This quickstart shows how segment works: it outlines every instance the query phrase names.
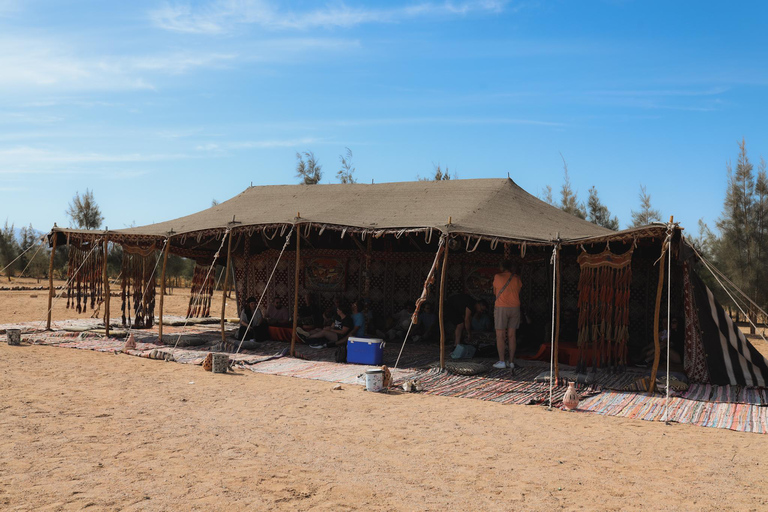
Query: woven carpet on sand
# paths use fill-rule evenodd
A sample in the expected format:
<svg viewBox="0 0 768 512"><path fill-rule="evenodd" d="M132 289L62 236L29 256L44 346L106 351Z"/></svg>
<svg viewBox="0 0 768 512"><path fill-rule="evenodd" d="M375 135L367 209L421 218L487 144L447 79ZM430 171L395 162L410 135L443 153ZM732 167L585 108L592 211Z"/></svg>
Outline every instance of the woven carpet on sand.
<svg viewBox="0 0 768 512"><path fill-rule="evenodd" d="M242 367L257 373L285 376L350 384L360 384L365 383L360 376L364 376L366 370L380 367L350 364L344 364L326 361L307 360L285 357ZM419 372L414 369L391 369L393 380L395 386L405 380L414 378Z"/></svg>
<svg viewBox="0 0 768 512"><path fill-rule="evenodd" d="M707 427L723 428L743 432L768 433L768 407L739 403L730 403L708 402L677 397L670 397L669 404L668 420L680 423L684 423ZM649 396L640 393L608 391L584 400L579 404L578 411L653 421L662 421L664 417L665 396Z"/></svg>
<svg viewBox="0 0 768 512"><path fill-rule="evenodd" d="M691 384L688 390L684 392L675 394L684 399L703 401L725 403L739 403L743 404L764 406L768 405L768 389L764 388L759 388L725 385L727 386L714 386L707 384Z"/></svg>
<svg viewBox="0 0 768 512"><path fill-rule="evenodd" d="M481 375L466 376L453 374L436 368L422 373L416 380L422 387L425 394L432 395L465 398L470 398L509 404L538 404L549 403L549 383L534 382L533 378L541 372L541 365L534 366L517 368L514 374L509 369L494 369ZM592 396L600 392L602 388L598 385L577 384L577 390L582 397ZM552 401L553 406L559 405L568 386L560 385L553 388Z"/></svg>

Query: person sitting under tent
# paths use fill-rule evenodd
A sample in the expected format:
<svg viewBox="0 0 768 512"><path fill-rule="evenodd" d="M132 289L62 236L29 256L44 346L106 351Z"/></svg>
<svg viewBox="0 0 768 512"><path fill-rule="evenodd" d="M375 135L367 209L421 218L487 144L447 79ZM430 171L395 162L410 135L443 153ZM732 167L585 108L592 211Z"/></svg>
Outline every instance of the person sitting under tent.
<svg viewBox="0 0 768 512"><path fill-rule="evenodd" d="M261 312L257 307L257 301L255 297L250 297L246 300L246 304L241 312L237 340L242 342L242 348L246 349L255 347L255 342L265 341L268 336L268 328Z"/></svg>
<svg viewBox="0 0 768 512"><path fill-rule="evenodd" d="M306 331L311 331L322 326L323 326L323 316L319 306L316 301L315 296L311 293L307 292L304 296L304 304L299 309L298 325Z"/></svg>
<svg viewBox="0 0 768 512"><path fill-rule="evenodd" d="M438 319L437 314L434 313L432 304L429 302L425 302L422 306L419 313L418 334L419 338L417 340L414 336L414 341L419 341L428 342L437 338L438 330Z"/></svg>
<svg viewBox="0 0 768 512"><path fill-rule="evenodd" d="M453 295L446 300L444 311L449 322L455 325L454 346L458 346L462 341L463 333L466 332L466 344L472 343L472 332L471 321L473 314L484 312L487 308L487 302L481 300L464 293Z"/></svg>
<svg viewBox="0 0 768 512"><path fill-rule="evenodd" d="M388 321L386 335L386 339L393 340L398 338L402 339L410 326L411 318L416 306L411 302L406 302L401 310L394 314Z"/></svg>
<svg viewBox="0 0 768 512"><path fill-rule="evenodd" d="M332 326L325 327L308 334L302 330L297 329L297 335L301 340L312 348L323 348L346 344L347 339L355 326L351 314L351 308L345 304L340 304L337 309L337 316Z"/></svg>
<svg viewBox="0 0 768 512"><path fill-rule="evenodd" d="M471 319L471 327L473 332L486 332L494 330L490 315L488 313L488 302L481 298L479 302L483 305L483 310L475 310Z"/></svg>
<svg viewBox="0 0 768 512"><path fill-rule="evenodd" d="M684 333L679 327L678 319L673 316L670 320L670 330L671 334L669 338L669 360L672 365L681 365L683 361L682 355L684 352ZM659 334L660 354L660 364L666 365L667 349L667 340L666 319L662 319L660 326L664 328ZM654 360L655 350L655 344L651 343L644 348L644 361L637 366L647 366L652 364Z"/></svg>
<svg viewBox="0 0 768 512"><path fill-rule="evenodd" d="M282 299L275 297L270 303L266 313L266 320L269 325L280 326L286 326L289 322L289 314L287 309L283 307L283 303Z"/></svg>
<svg viewBox="0 0 768 512"><path fill-rule="evenodd" d="M353 329L348 336L360 336L362 337L366 335L366 321L365 314L360 310L358 301L354 301L350 304L351 308L351 316L353 320Z"/></svg>

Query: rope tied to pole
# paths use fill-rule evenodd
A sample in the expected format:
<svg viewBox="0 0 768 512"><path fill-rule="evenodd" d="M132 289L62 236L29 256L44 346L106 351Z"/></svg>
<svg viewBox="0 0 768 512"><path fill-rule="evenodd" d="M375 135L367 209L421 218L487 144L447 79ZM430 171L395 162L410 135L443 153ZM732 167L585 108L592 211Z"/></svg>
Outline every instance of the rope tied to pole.
<svg viewBox="0 0 768 512"><path fill-rule="evenodd" d="M76 277L87 261L93 253L99 246L99 244L95 242L99 242L102 240L100 239L94 241L93 246L83 259L82 263L80 265L73 274L71 278L67 280L64 286L64 290L68 287L71 282L73 282ZM51 306L46 312L45 317L51 312L60 298L63 297L63 294L58 296ZM40 323L42 328L42 324L46 321L43 319Z"/></svg>
<svg viewBox="0 0 768 512"><path fill-rule="evenodd" d="M713 276L740 311L747 319L750 324L755 330L755 332L759 332L757 327L725 285L720 280L718 276L725 281L747 301L761 313L765 316L768 316L768 314L747 295L731 281L720 271L710 263L691 245L694 252L700 260ZM768 342L761 331L759 334L764 342Z"/></svg>
<svg viewBox="0 0 768 512"><path fill-rule="evenodd" d="M434 276L443 250L447 250L446 241L447 235L445 234L440 237L437 251L435 258L425 281L421 296L417 300L414 312L411 316L411 320L393 369L397 368L406 343L408 339L413 325L418 317L418 313L421 306L426 300L428 292L428 286L434 282Z"/></svg>
<svg viewBox="0 0 768 512"><path fill-rule="evenodd" d="M32 249L32 248L36 246L34 245L35 244L31 245L20 254L3 268L0 271L0 273L5 271L25 254ZM45 238L46 235L42 235L37 241L41 243ZM34 259L34 255L32 259L33 260ZM37 253L36 251L35 256Z"/></svg>
<svg viewBox="0 0 768 512"><path fill-rule="evenodd" d="M150 276L147 280L147 284L144 288L141 299L140 303L143 304L146 294L149 289L151 283L159 263L162 258L162 255L169 240L166 236L162 247L158 254L153 270ZM126 337L130 336L134 323L132 321L127 332ZM136 319L134 317L134 322Z"/></svg>
<svg viewBox="0 0 768 512"><path fill-rule="evenodd" d="M551 337L550 364L549 387L549 409L552 410L552 401L554 381L554 362L555 320L555 310L556 306L555 301L556 282L557 274L557 261L559 246L559 242L554 245L550 262L553 266L552 297L552 310Z"/></svg>
<svg viewBox="0 0 768 512"><path fill-rule="evenodd" d="M219 248L214 255L213 260L209 268L203 281L204 283L207 282L210 275L210 273L215 266L216 262L220 255L221 250L227 238L230 234L230 230L231 229L227 228L224 235L221 240L221 243ZM179 341L185 330L189 320L189 316L187 316L180 332L174 345L173 350L177 348ZM204 287L201 286L196 297L197 301L201 297ZM166 237L166 244L168 239ZM156 263L155 270L157 267Z"/></svg>
<svg viewBox="0 0 768 512"><path fill-rule="evenodd" d="M671 264L672 259L671 250L671 242L674 231L674 225L671 221L667 226L667 236L665 242L667 245L668 256L667 287L667 313L666 340L667 344L666 355L666 391L663 421L667 424L670 392L670 359L671 337Z"/></svg>
<svg viewBox="0 0 768 512"><path fill-rule="evenodd" d="M284 244L266 284L257 304L256 309L258 310L264 297L277 268L284 253L289 244L292 234L294 230L294 226L292 226L286 237ZM235 354L239 353L251 327L255 314L253 314L246 328L242 339L241 339ZM294 315L298 314L294 311Z"/></svg>

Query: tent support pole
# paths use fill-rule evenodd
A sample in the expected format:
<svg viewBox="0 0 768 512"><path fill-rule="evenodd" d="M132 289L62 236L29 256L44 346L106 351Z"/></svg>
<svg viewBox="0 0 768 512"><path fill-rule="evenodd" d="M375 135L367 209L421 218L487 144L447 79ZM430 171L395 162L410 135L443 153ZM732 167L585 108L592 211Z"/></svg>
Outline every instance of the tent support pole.
<svg viewBox="0 0 768 512"><path fill-rule="evenodd" d="M222 296L221 321L221 335L222 347L226 342L225 324L226 320L226 307L228 287L229 277L231 262L232 233L230 230L230 234L227 247L227 258L225 272L225 280L223 285Z"/></svg>
<svg viewBox="0 0 768 512"><path fill-rule="evenodd" d="M657 289L654 316L654 360L650 377L648 393L649 395L653 394L655 387L655 382L660 360L659 323L660 307L664 281L664 266L667 250L662 243L662 254L660 259L659 272L659 277Z"/></svg>
<svg viewBox="0 0 768 512"><path fill-rule="evenodd" d="M298 325L298 308L299 286L300 256L300 228L297 229L295 263L295 286L294 297L293 320L290 355L295 357L295 347L297 334L296 330Z"/></svg>
<svg viewBox="0 0 768 512"><path fill-rule="evenodd" d="M102 242L103 252L103 270L104 304L104 317L105 333L106 337L110 337L110 292L107 261L108 251L108 238L106 235Z"/></svg>
<svg viewBox="0 0 768 512"><path fill-rule="evenodd" d="M369 234L367 241L365 259L365 274L363 296L367 300L370 296L370 290L371 276L370 278L372 255L372 237L374 236Z"/></svg>
<svg viewBox="0 0 768 512"><path fill-rule="evenodd" d="M159 342L162 342L163 336L163 313L164 299L166 287L166 269L167 261L170 245L170 236L166 240L165 248L163 256L163 264L161 274L161 287L159 303Z"/></svg>
<svg viewBox="0 0 768 512"><path fill-rule="evenodd" d="M445 334L444 313L445 286L446 274L446 270L448 262L448 255L449 251L448 240L446 237L445 248L441 272L439 307L440 346L440 368L445 369L445 344L446 338Z"/></svg>
<svg viewBox="0 0 768 512"><path fill-rule="evenodd" d="M54 260L57 242L57 236L54 231L53 236L52 248L49 265L49 284L48 307L46 330L51 330L52 306L54 291L53 274Z"/></svg>
<svg viewBox="0 0 768 512"><path fill-rule="evenodd" d="M559 346L560 324L560 309L561 305L560 301L561 289L561 249L558 244L556 258L557 264L554 270L556 273L556 315L555 322L554 345L553 352L554 350L554 378L559 380L559 366L558 362Z"/></svg>

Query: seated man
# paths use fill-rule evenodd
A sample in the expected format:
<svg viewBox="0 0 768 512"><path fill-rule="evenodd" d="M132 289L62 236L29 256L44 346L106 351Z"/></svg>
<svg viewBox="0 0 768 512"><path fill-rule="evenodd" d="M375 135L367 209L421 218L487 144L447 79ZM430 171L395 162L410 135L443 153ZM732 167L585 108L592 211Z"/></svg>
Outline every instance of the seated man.
<svg viewBox="0 0 768 512"><path fill-rule="evenodd" d="M671 365L681 365L683 361L682 355L684 352L684 334L679 327L677 318L670 318L670 329L669 346L670 344L669 359ZM666 365L667 351L667 340L666 319L663 319L659 326L665 328L659 333L660 355L660 365ZM651 343L644 348L644 361L637 366L647 366L652 364L654 360L655 350L655 344Z"/></svg>
<svg viewBox="0 0 768 512"><path fill-rule="evenodd" d="M472 343L472 332L471 323L472 315L478 312L483 313L487 307L487 302L484 306L483 301L474 298L467 294L462 293L453 295L446 300L445 307L445 313L448 321L455 325L454 346L459 345L462 341L463 332L466 332L466 343Z"/></svg>
<svg viewBox="0 0 768 512"><path fill-rule="evenodd" d="M410 325L412 315L415 309L415 305L411 302L407 302L402 309L393 315L390 320L386 334L386 338L390 340L404 337Z"/></svg>
<svg viewBox="0 0 768 512"><path fill-rule="evenodd" d="M289 314L287 309L283 307L283 301L279 298L274 298L267 309L266 316L267 324L277 326L284 326L289 324Z"/></svg>
<svg viewBox="0 0 768 512"><path fill-rule="evenodd" d="M337 309L337 316L332 325L316 331L308 335L308 336L297 330L297 335L303 342L308 344L313 348L323 348L336 346L338 344L346 343L347 338L354 327L354 322L351 316L351 309L346 304L340 304Z"/></svg>
<svg viewBox="0 0 768 512"><path fill-rule="evenodd" d="M421 341L430 341L434 339L438 336L438 319L437 315L433 311L432 303L426 302L421 307L419 315L419 322Z"/></svg>
<svg viewBox="0 0 768 512"><path fill-rule="evenodd" d="M320 327L323 325L323 316L313 294L307 292L304 296L304 305L299 308L299 312L298 325L304 330L308 332Z"/></svg>
<svg viewBox="0 0 768 512"><path fill-rule="evenodd" d="M246 304L241 312L237 337L239 346L241 341L244 349L255 348L256 342L260 342L266 340L268 336L268 329L261 312L257 307L257 301L254 297L250 297L246 300Z"/></svg>

